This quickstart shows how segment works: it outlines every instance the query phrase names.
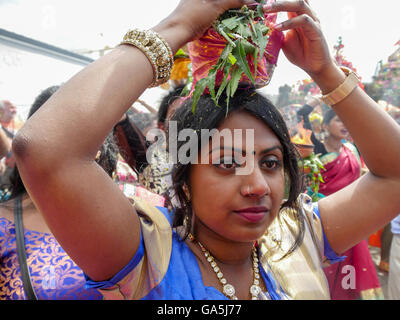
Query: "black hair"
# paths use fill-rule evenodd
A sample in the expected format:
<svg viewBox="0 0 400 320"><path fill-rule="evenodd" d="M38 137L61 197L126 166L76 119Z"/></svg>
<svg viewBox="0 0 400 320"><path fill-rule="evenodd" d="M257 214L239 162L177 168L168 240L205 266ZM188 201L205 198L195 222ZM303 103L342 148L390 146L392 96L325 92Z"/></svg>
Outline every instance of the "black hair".
<svg viewBox="0 0 400 320"><path fill-rule="evenodd" d="M290 136L284 120L281 114L271 102L267 98L256 92L254 88L240 88L230 100L229 107L223 102L218 108L212 100L210 95L202 95L198 102L194 114L192 111L192 103L191 99L187 99L170 120L177 121L177 133L184 129L191 129L195 131L197 135L199 143L197 153L201 149L202 145L209 141L202 141L201 129L206 129L211 130L216 128L221 124L228 114L243 110L254 116L258 119L262 121L272 130L279 140L283 149L283 158L285 174L289 187L286 201L281 205L281 209L286 208L298 209L297 199L303 187L303 180L298 165L298 159L299 155L296 149L290 140ZM181 207L175 208L173 223L173 227L185 225L185 232L183 238L187 237L191 227L192 205L186 190L187 186L190 191L190 164L183 164L178 161L172 171L172 178L174 193ZM301 215L297 215L300 223L300 231L293 248L288 251L292 252L301 242L304 235L304 220ZM176 145L178 151L182 145L187 143L187 141L177 141ZM226 96L222 95L219 101L226 101ZM209 135L207 135L207 140L209 140Z"/></svg>
<svg viewBox="0 0 400 320"><path fill-rule="evenodd" d="M101 146L100 151L100 156L96 161L106 172L111 178L114 175L117 165L119 149L115 141L113 133L109 133Z"/></svg>
<svg viewBox="0 0 400 320"><path fill-rule="evenodd" d="M100 157L96 161L107 173L111 177L112 177L117 165L118 148L114 140L112 133L110 133L106 138L100 150L101 152ZM3 197L0 201L0 202L8 200L16 197L21 194L26 193L26 190L19 173L17 165L16 164L10 173L9 181L10 180L9 184L7 183L1 186L0 190L3 192ZM29 111L28 115L28 119L57 91L61 86L51 86L42 91L36 98ZM12 194L4 198L4 194L6 190Z"/></svg>
<svg viewBox="0 0 400 320"><path fill-rule="evenodd" d="M55 85L57 86L53 86L49 87L41 92L35 99L29 111L28 115L28 119L53 95L60 87L61 86Z"/></svg>
<svg viewBox="0 0 400 320"><path fill-rule="evenodd" d="M335 111L331 108L329 108L325 113L323 116L323 124L329 125L329 124L333 118L337 115Z"/></svg>
<svg viewBox="0 0 400 320"><path fill-rule="evenodd" d="M185 85L180 85L176 87L175 87L171 90L162 98L158 111L158 122L164 124L165 124L166 118L168 111L169 108L173 102L177 99L181 97L182 92L185 87Z"/></svg>

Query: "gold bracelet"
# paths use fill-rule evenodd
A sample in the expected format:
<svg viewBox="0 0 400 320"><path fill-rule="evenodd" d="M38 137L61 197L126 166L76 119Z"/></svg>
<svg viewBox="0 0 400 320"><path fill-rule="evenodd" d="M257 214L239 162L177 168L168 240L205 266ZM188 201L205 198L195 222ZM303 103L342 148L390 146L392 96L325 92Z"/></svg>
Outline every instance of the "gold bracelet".
<svg viewBox="0 0 400 320"><path fill-rule="evenodd" d="M359 84L360 80L356 73L350 69L345 67L339 68L346 74L346 78L344 82L331 92L325 95L318 97L321 101L330 106L334 105L338 103L348 96Z"/></svg>
<svg viewBox="0 0 400 320"><path fill-rule="evenodd" d="M149 87L156 87L168 81L170 76L174 61L173 60L173 54L171 49L167 42L157 33L151 30L142 31L137 29L133 29L128 31L125 35L122 42L119 44L127 44L135 46L143 52L149 60L153 68L153 81Z"/></svg>

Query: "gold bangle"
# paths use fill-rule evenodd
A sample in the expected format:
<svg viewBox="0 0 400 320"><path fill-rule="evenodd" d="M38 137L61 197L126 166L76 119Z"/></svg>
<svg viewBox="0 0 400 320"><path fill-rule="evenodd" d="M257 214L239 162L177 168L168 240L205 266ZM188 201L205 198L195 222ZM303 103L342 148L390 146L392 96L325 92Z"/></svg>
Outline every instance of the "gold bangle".
<svg viewBox="0 0 400 320"><path fill-rule="evenodd" d="M357 74L350 69L345 67L339 68L346 74L346 78L342 84L338 86L335 90L325 95L318 97L322 102L330 106L334 105L338 103L347 97L359 84L360 80Z"/></svg>
<svg viewBox="0 0 400 320"><path fill-rule="evenodd" d="M153 81L149 87L156 87L168 81L174 63L172 51L167 42L157 33L152 30L140 31L142 30L134 29L128 31L125 35L122 42L119 44L127 44L135 46L143 52L149 60L153 69Z"/></svg>

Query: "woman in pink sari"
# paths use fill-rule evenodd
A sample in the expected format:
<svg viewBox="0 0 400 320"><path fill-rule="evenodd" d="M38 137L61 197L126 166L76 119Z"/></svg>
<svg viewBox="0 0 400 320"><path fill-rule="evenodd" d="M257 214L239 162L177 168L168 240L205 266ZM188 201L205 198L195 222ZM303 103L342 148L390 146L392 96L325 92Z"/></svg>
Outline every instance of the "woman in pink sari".
<svg viewBox="0 0 400 320"><path fill-rule="evenodd" d="M348 185L360 177L361 173L361 163L357 148L352 144L348 142L343 143L348 136L348 133L342 122L331 109L328 111L324 118L323 124L324 128L328 134L324 140L316 149L316 153L319 153L321 161L324 165L325 169L322 173L324 181L320 186L320 192L325 196L332 194Z"/></svg>
<svg viewBox="0 0 400 320"><path fill-rule="evenodd" d="M348 131L333 109L329 109L324 116L323 123L323 127L326 133L323 141L318 140L313 132L311 136L311 140L314 145L314 150L315 154L319 154L320 159L323 164L325 169L322 173L324 183L320 183L319 193L324 196L328 196L342 189L356 180L361 176L362 168L361 160L357 149L352 143L344 142L348 137ZM383 295L378 277L370 253L367 241L364 240L359 243L344 253L345 259L337 263L325 267L324 271L328 281L332 300L376 299L384 299ZM298 121L304 121L304 128L312 130L308 116L318 104L317 100L311 100L297 111Z"/></svg>
<svg viewBox="0 0 400 320"><path fill-rule="evenodd" d="M367 241L363 240L342 255L347 257L344 260L325 268L324 271L328 280L332 299L337 300L370 299L383 299L383 295L378 277L368 247ZM326 196L332 194L350 184L361 176L361 163L357 148L352 144L347 142L343 143L342 141L347 138L348 133L342 122L336 115L331 108L324 118L324 127L328 134L325 140L319 147L320 158L326 170L322 172L324 183L320 185L320 193Z"/></svg>

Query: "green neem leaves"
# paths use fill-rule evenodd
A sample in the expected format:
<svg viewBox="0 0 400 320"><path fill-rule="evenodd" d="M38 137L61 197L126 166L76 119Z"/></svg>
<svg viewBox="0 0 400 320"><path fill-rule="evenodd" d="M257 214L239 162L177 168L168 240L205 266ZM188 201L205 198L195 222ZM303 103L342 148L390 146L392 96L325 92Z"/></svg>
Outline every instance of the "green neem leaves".
<svg viewBox="0 0 400 320"><path fill-rule="evenodd" d="M206 88L208 84L208 78L203 78L196 83L192 98L192 110L193 114L195 112L195 108L197 104L198 101Z"/></svg>
<svg viewBox="0 0 400 320"><path fill-rule="evenodd" d="M311 192L311 196L313 200L313 202L315 202L319 200L319 191L320 183L324 183L322 172L325 169L319 157L320 156L313 153L305 159L299 164L300 168L302 165L304 169L309 171L308 175L311 178L309 188Z"/></svg>
<svg viewBox="0 0 400 320"><path fill-rule="evenodd" d="M237 63L242 72L251 80L254 85L255 83L255 78L251 72L247 60L247 53L254 53L253 49L253 47L255 51L255 47L248 43L249 45L245 44L244 41L248 42L245 40L238 40L237 42L237 46L233 49L232 53L235 58L237 59Z"/></svg>

